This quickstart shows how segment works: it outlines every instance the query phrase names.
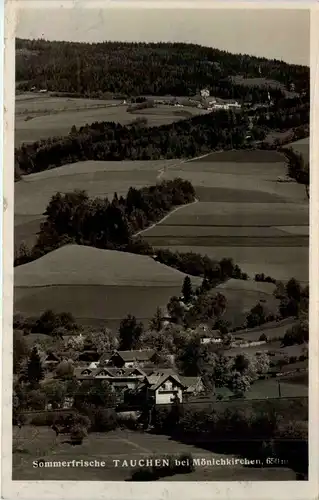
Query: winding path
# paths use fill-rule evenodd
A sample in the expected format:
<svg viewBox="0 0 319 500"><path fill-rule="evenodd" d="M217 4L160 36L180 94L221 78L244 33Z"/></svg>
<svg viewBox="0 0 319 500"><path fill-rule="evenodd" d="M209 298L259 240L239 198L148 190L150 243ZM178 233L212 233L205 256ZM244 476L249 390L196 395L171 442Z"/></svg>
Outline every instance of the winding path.
<svg viewBox="0 0 319 500"><path fill-rule="evenodd" d="M175 208L167 214L161 219L150 226L134 234L134 236L137 236L148 231L158 225L162 223L169 217L174 213L187 206L189 206L197 203L199 200L196 198L193 202L182 205L180 205Z"/></svg>

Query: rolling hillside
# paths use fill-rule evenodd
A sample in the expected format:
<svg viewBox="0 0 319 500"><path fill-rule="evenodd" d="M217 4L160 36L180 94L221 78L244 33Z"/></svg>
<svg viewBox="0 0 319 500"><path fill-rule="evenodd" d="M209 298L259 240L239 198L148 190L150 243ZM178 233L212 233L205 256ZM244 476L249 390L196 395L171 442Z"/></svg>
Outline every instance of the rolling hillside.
<svg viewBox="0 0 319 500"><path fill-rule="evenodd" d="M102 250L89 247L74 245L67 245L46 255L38 260L15 268L15 312L28 316L37 316L47 309L71 312L79 322L87 322L92 323L107 322L110 326L117 325L123 317L129 314L133 314L139 319L145 321L152 317L158 306L164 307L171 296L180 293L185 274L156 262L148 257L116 251ZM201 279L194 279L194 284L200 284Z"/></svg>

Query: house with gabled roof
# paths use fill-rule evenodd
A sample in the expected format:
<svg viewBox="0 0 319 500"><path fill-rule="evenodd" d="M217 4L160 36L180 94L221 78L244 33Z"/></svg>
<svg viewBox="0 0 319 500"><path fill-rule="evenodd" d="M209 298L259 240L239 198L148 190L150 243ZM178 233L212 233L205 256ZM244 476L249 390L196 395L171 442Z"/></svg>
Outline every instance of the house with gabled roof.
<svg viewBox="0 0 319 500"><path fill-rule="evenodd" d="M107 352L103 352L103 353L100 358L98 362L98 364L100 367L109 364L110 361L113 353L113 351L109 351Z"/></svg>
<svg viewBox="0 0 319 500"><path fill-rule="evenodd" d="M110 358L110 363L117 367L131 368L138 366L143 366L143 364L152 362L156 357L156 352L152 349L145 349L143 350L116 351L115 350Z"/></svg>
<svg viewBox="0 0 319 500"><path fill-rule="evenodd" d="M170 404L177 398L181 403L183 398L183 392L185 388L183 384L180 380L179 376L172 371L167 370L167 371L152 374L145 378L146 386L146 395L147 399L153 401L155 405L164 404Z"/></svg>
<svg viewBox="0 0 319 500"><path fill-rule="evenodd" d="M44 369L51 371L54 370L61 360L61 357L56 353L52 351L49 351L46 353L41 352L40 355L39 353L40 357L41 363Z"/></svg>
<svg viewBox="0 0 319 500"><path fill-rule="evenodd" d="M129 389L134 389L144 380L146 375L143 370L137 367L135 368L130 368L102 367L92 368L89 366L84 367L77 367L74 372L75 377L80 381L88 380L93 381L104 380L110 383L113 388L121 387Z"/></svg>
<svg viewBox="0 0 319 500"><path fill-rule="evenodd" d="M205 389L202 379L200 376L189 377L187 376L179 376L180 382L184 385L185 389L184 388L183 394L190 395L195 395L203 393Z"/></svg>

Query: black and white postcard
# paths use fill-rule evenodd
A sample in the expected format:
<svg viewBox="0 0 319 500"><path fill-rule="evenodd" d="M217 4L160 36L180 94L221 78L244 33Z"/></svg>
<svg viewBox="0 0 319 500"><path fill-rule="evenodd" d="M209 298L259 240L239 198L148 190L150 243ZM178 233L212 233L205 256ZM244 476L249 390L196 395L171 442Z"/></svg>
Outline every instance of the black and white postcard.
<svg viewBox="0 0 319 500"><path fill-rule="evenodd" d="M318 493L318 396L318 343L316 297L318 280L315 214L315 143L309 148L315 125L315 91L318 13L307 7L248 4L172 5L96 2L25 2L9 2L5 54L5 97L3 267L3 498L57 498L208 498L315 498Z"/></svg>

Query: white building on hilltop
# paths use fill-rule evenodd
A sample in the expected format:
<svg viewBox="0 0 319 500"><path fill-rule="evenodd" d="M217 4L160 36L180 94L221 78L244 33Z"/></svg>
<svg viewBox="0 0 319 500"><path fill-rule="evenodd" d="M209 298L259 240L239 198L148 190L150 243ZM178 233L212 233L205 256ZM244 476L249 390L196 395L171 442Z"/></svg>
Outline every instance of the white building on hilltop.
<svg viewBox="0 0 319 500"><path fill-rule="evenodd" d="M210 95L210 91L207 89L202 89L200 92L201 97L204 98L208 98Z"/></svg>

